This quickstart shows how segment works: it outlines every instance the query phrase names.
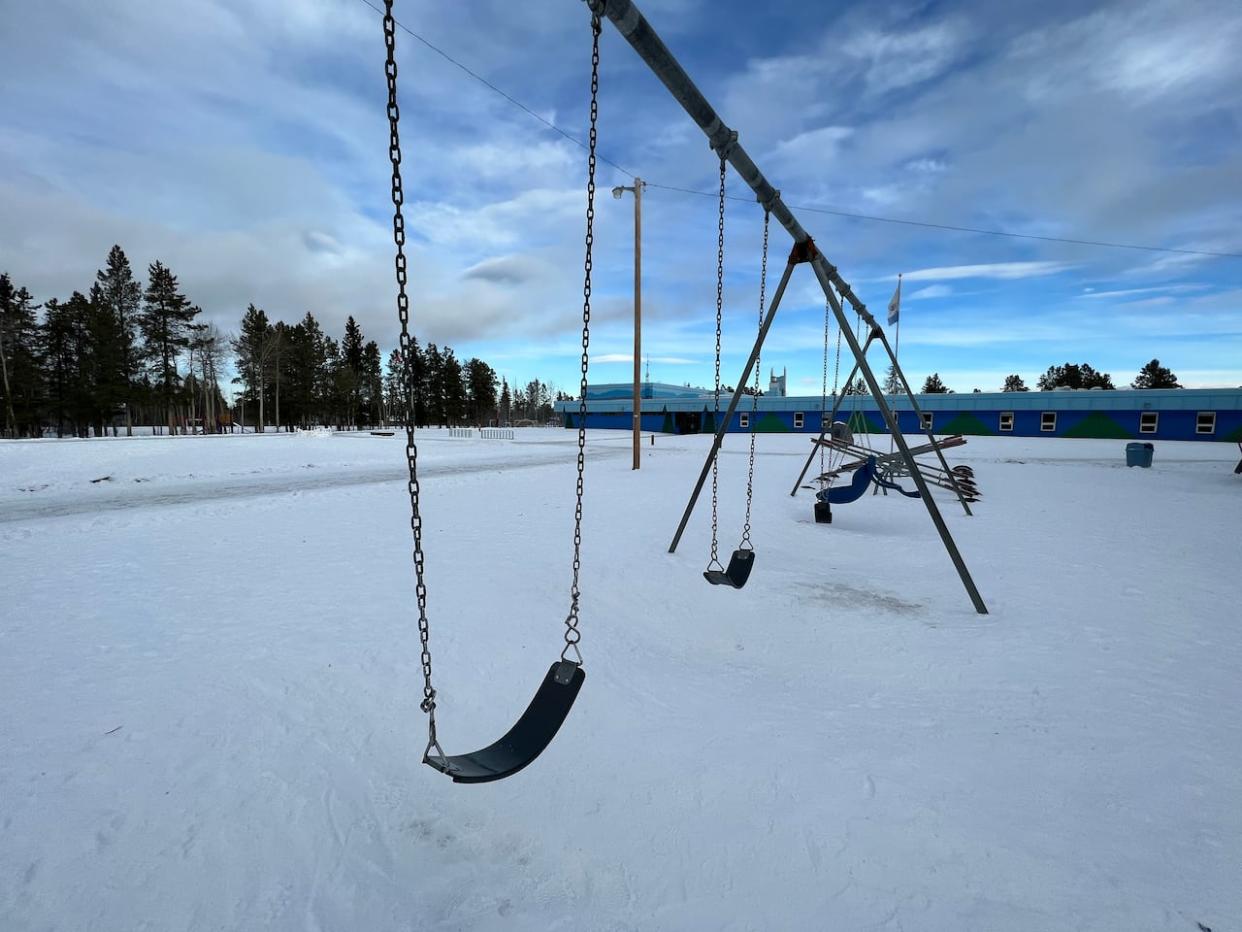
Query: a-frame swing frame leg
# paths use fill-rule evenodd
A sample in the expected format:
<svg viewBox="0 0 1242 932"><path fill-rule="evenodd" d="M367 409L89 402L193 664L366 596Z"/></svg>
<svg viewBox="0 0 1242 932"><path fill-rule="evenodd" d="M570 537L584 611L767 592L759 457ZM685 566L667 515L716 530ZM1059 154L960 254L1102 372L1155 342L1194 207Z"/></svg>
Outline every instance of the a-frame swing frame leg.
<svg viewBox="0 0 1242 932"><path fill-rule="evenodd" d="M805 259L799 258L800 246L795 244L757 336L755 343L742 374L737 383L724 417L717 423L712 445L677 529L668 549L669 554L675 552L704 485L712 464L718 455L725 433L745 388L749 383L751 373L758 360L764 341L774 319L795 266Z"/></svg>
<svg viewBox="0 0 1242 932"><path fill-rule="evenodd" d="M866 359L863 349L848 324L842 306L833 289L835 269L829 266L823 255L816 250L811 264L855 358L859 369L919 492L930 517L978 614L987 614L987 609L938 507L933 498L929 487L903 435L898 429L895 415L888 403L877 379ZM869 312L859 311L873 331L879 329Z"/></svg>

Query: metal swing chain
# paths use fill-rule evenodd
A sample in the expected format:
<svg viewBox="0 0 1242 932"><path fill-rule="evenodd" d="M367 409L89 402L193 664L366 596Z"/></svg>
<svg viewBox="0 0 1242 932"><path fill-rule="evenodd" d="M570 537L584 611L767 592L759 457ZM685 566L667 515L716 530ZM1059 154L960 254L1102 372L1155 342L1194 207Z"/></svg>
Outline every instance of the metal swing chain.
<svg viewBox="0 0 1242 932"><path fill-rule="evenodd" d="M415 404L414 351L409 330L409 299L407 293L407 263L404 251L405 235L399 128L400 113L397 97L397 66L395 60L395 22L392 12L393 0L385 0L383 25L386 49L385 69L388 92L387 113L390 131L389 155L392 168L391 197L394 208L393 227L396 278L398 289L397 306L401 329L399 345L403 367L406 409L406 447L415 575L422 671L424 680L423 697L419 707L428 715L429 738L425 756L434 749L442 760L446 757L438 742L435 717L436 692L433 686L427 610L427 591L425 583L419 482L417 476L417 449L414 438Z"/></svg>
<svg viewBox="0 0 1242 932"><path fill-rule="evenodd" d="M721 155L719 174L718 243L716 297L715 364L715 381L713 431L719 431L721 383L720 379L723 291L725 203L726 159ZM712 458L712 520L709 570L714 567L724 572L718 556L718 455Z"/></svg>
<svg viewBox="0 0 1242 932"><path fill-rule="evenodd" d="M829 337L829 306L827 300L825 306L824 329L823 358L821 392L821 432L825 430L824 419L828 411L826 403L827 399L828 349ZM825 473L825 449L822 444L819 451L820 465L820 476Z"/></svg>
<svg viewBox="0 0 1242 932"><path fill-rule="evenodd" d="M594 206L595 192L599 73L599 45L602 23L599 13L593 13L591 26L593 34L586 221L584 260L583 315L579 417L575 514L570 609L565 621L565 645L560 658L566 661L571 650L576 657L576 663L581 664L579 616L580 590L579 586L582 513L583 507L585 448L589 355L589 329L591 310Z"/></svg>
<svg viewBox="0 0 1242 932"><path fill-rule="evenodd" d="M832 302L824 301L823 306L823 384L820 390L820 430L823 430L823 415L827 414L828 406L827 402L828 390L828 324L831 320ZM837 386L841 384L841 328L837 327L837 352L835 360L832 365L832 403L836 405L837 395ZM823 467L823 453L826 447L820 446L820 476L827 471ZM831 436L832 425L826 426ZM828 479L828 485L832 486L832 481ZM831 455L827 461L832 462Z"/></svg>
<svg viewBox="0 0 1242 932"><path fill-rule="evenodd" d="M756 444L757 415L760 379L760 355L756 354L754 369L754 390L752 395L749 454L745 520L739 549L753 549L751 542L751 516L753 496L753 480ZM758 327L762 331L766 301L766 282L769 236L770 211L765 208L764 215L763 241L761 263L761 277L759 298Z"/></svg>

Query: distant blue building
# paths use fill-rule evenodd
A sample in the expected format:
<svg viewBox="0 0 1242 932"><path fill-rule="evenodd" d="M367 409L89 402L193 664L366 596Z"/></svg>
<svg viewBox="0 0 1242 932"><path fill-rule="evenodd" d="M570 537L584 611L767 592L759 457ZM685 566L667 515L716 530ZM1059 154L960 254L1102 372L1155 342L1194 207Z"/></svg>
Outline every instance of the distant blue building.
<svg viewBox="0 0 1242 932"><path fill-rule="evenodd" d="M1242 442L1242 388L1226 389L1078 390L1014 393L929 394L916 396L926 422L922 425L903 396L887 398L896 411L902 432L912 434L929 427L936 434L1123 439L1197 440ZM714 431L713 398L711 390L643 382L642 430L681 434ZM819 396L781 397L765 396L758 398L755 431L819 433L822 403ZM632 429L632 384L595 385L587 392L587 427ZM887 433L877 407L866 395L846 397L836 419L848 422L856 433ZM750 431L753 398L744 395L727 430ZM578 402L559 402L556 406L565 426L577 428ZM728 397L722 395L721 409L727 408Z"/></svg>

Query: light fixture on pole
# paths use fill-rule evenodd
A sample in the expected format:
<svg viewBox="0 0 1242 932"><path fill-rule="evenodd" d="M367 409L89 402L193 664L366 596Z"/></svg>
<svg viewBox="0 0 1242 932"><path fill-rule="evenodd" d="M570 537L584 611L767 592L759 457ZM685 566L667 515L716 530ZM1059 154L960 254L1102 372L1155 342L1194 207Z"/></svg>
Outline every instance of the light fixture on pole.
<svg viewBox="0 0 1242 932"><path fill-rule="evenodd" d="M620 201L625 191L634 193L634 339L633 362L633 455L632 470L640 469L641 417L641 250L641 200L642 190L645 185L640 178L635 177L633 186L616 186L612 188L612 196Z"/></svg>

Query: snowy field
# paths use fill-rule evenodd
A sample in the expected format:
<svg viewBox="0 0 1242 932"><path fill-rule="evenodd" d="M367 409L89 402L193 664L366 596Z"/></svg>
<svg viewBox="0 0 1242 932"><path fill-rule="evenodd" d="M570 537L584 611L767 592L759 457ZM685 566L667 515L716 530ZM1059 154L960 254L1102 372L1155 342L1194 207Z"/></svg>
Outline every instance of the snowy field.
<svg viewBox="0 0 1242 932"><path fill-rule="evenodd" d="M833 526L813 524L810 493L787 496L809 446L806 436L761 436L756 478L756 569L745 591L712 589L703 580L709 516L705 497L677 554L665 553L709 440L659 436L634 474L625 434L589 437L582 618L586 686L557 740L534 765L506 782L460 787L419 762L425 742L402 441L363 433L0 443L0 930L820 929L825 930L1242 930L1242 490L1234 445L1157 442L1152 470L1124 468L1124 442L974 437L950 459L973 464L983 500L968 518L945 492L937 498L992 614L975 615L921 503L890 495L835 508ZM432 638L442 743L451 754L487 744L513 723L559 650L569 590L574 434L534 429L507 443L426 433L422 446ZM732 436L721 459L722 554L736 544L744 503L745 437Z"/></svg>

